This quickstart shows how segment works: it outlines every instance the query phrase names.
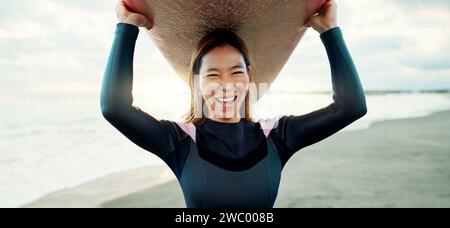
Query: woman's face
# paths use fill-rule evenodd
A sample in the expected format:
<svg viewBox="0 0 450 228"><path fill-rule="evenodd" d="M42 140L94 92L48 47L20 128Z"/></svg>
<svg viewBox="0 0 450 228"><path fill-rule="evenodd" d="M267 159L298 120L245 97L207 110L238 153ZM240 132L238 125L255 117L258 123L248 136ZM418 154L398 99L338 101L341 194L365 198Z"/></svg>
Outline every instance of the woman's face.
<svg viewBox="0 0 450 228"><path fill-rule="evenodd" d="M222 47L217 47L213 49L204 56L203 56L199 75L200 91L210 114L209 118L221 119L238 118L242 118L239 111L244 103L249 86L249 78L250 70L247 70L243 56L237 49L229 45L226 45Z"/></svg>

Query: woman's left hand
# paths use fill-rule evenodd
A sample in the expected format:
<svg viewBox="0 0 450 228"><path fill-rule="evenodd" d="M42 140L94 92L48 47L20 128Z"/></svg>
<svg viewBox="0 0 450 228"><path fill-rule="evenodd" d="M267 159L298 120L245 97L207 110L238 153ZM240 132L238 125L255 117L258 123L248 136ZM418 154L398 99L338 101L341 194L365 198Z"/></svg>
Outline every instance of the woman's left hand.
<svg viewBox="0 0 450 228"><path fill-rule="evenodd" d="M307 21L306 25L307 27L311 27L321 34L333 28L337 27L337 4L335 0L327 0L322 6L317 14L313 16Z"/></svg>

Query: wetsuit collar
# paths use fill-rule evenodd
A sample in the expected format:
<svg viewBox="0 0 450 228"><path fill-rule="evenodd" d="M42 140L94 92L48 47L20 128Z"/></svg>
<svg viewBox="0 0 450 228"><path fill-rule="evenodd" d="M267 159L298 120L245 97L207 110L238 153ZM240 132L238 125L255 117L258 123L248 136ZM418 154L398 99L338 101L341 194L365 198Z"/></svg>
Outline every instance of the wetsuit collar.
<svg viewBox="0 0 450 228"><path fill-rule="evenodd" d="M207 117L205 117L206 121L206 123L208 123L214 125L237 125L243 122L244 122L245 119L243 118L241 118L239 122L233 123L222 122L211 119Z"/></svg>

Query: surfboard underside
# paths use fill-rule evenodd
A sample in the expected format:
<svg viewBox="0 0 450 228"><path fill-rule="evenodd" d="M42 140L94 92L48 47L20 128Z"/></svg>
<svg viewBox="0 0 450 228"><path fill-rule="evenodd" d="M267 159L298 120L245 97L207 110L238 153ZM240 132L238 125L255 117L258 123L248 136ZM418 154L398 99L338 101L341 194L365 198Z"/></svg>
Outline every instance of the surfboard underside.
<svg viewBox="0 0 450 228"><path fill-rule="evenodd" d="M307 19L315 13L326 0L126 0L127 5L133 10L153 18L155 24L153 29L148 32L155 44L182 79L187 83L191 56L198 42L207 32L217 28L228 28L233 30L247 43L252 60L253 79L255 83L266 83L270 85L280 72L308 28L304 26Z"/></svg>

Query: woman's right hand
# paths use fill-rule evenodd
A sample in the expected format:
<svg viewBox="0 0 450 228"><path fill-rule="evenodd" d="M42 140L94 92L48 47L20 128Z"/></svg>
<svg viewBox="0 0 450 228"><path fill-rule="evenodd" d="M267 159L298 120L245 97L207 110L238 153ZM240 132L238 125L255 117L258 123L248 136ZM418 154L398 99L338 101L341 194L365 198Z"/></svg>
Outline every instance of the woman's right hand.
<svg viewBox="0 0 450 228"><path fill-rule="evenodd" d="M125 0L120 0L117 5L116 8L116 12L119 22L122 23L130 24L139 27L144 27L150 30L152 29L154 25L153 21L152 21L145 16L141 14L130 11L129 7L126 5Z"/></svg>
<svg viewBox="0 0 450 228"><path fill-rule="evenodd" d="M337 27L337 4L335 0L326 0L324 4L322 6L317 14L312 16L307 22L306 25L308 27L312 27L318 32L321 34L333 28Z"/></svg>

